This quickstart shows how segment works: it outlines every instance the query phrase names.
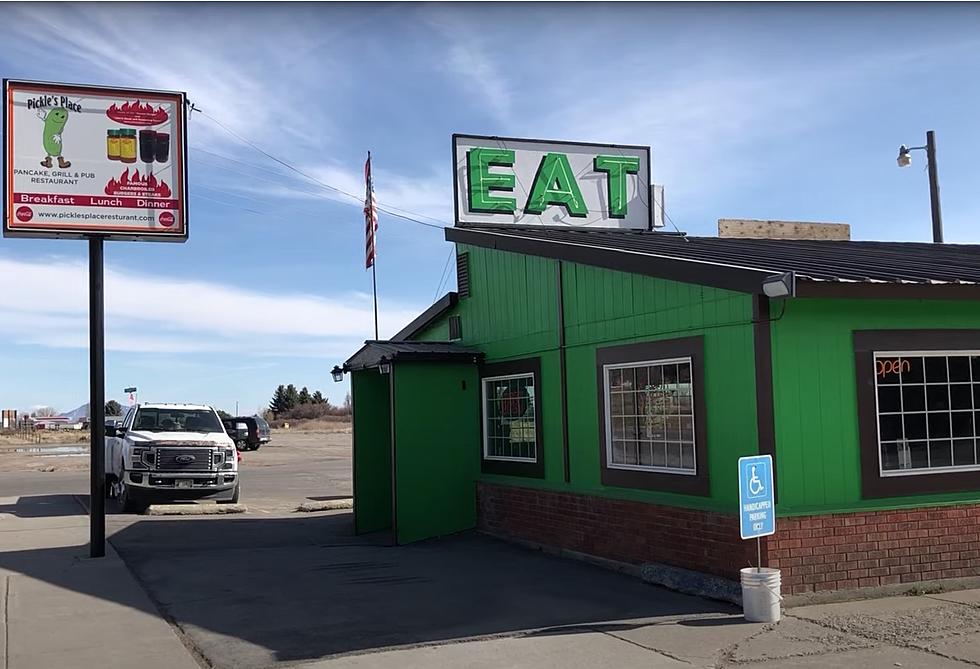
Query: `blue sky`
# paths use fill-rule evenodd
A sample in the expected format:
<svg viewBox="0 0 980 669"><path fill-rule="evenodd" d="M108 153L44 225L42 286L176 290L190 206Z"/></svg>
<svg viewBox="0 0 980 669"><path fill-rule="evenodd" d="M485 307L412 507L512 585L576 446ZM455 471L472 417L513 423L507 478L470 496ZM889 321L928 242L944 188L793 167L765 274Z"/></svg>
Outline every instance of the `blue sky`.
<svg viewBox="0 0 980 669"><path fill-rule="evenodd" d="M848 222L856 239L930 240L928 186L921 151L910 170L895 166L898 144L923 144L926 129L936 129L946 240L977 243L975 185L979 176L980 8L974 5L666 5L620 4L282 5L171 5L0 5L0 73L4 77L183 90L198 107L236 132L325 182L360 195L365 151L373 151L378 200L435 224L452 222L450 135L457 132L651 145L654 182L665 184L668 215L691 234L715 235L717 218L759 218ZM200 401L249 413L265 405L279 382L315 388L341 402L348 384L332 384L328 371L372 335L370 274L363 269L362 205L326 190L270 161L199 114L189 124L190 239L185 245L112 243L107 246L107 396L123 399L122 387L137 384L143 400ZM68 411L87 400L86 249L84 242L1 239L0 406L22 409L44 404ZM440 280L451 250L441 231L381 214L378 269L382 337L391 335L455 282Z"/></svg>

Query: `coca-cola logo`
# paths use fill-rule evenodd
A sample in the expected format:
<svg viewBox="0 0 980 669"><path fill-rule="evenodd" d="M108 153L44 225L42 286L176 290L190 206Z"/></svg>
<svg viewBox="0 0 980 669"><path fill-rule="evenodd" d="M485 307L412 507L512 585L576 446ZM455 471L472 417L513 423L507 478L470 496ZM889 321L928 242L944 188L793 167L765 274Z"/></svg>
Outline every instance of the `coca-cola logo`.
<svg viewBox="0 0 980 669"><path fill-rule="evenodd" d="M158 218L159 223L163 226L168 228L174 225L175 221L174 215L170 212L161 212Z"/></svg>
<svg viewBox="0 0 980 669"><path fill-rule="evenodd" d="M148 103L141 104L139 100L133 102L128 102L121 105L113 104L106 111L106 115L115 122L133 126L146 126L157 125L168 121L169 116L162 106L155 108Z"/></svg>
<svg viewBox="0 0 980 669"><path fill-rule="evenodd" d="M29 222L33 217L33 211L30 207L22 206L17 209L15 213L18 220L22 222Z"/></svg>

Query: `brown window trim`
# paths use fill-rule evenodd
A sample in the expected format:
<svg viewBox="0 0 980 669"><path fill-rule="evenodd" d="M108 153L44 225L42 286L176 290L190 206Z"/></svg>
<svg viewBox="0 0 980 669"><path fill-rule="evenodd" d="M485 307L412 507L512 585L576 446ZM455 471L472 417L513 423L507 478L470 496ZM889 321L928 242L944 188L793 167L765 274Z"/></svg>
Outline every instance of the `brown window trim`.
<svg viewBox="0 0 980 669"><path fill-rule="evenodd" d="M541 405L541 362L539 357L483 364L480 369L480 382L479 395L481 428L480 445L481 471L486 474L492 474L544 478L542 410ZM484 432L486 428L485 406L483 400L483 379L489 377L502 376L533 373L534 384L535 430L535 462L519 462L487 459L484 455Z"/></svg>
<svg viewBox="0 0 980 669"><path fill-rule="evenodd" d="M703 336L690 337L597 348L596 353L597 387L599 410L599 457L602 485L645 489L705 496L710 494L707 455L706 414L704 396ZM695 440L695 454L696 474L692 475L624 470L607 467L606 457L606 431L604 365L673 358L690 356L692 363L692 382L694 386Z"/></svg>
<svg viewBox="0 0 980 669"><path fill-rule="evenodd" d="M896 350L949 351L980 349L980 330L955 329L951 330L870 330L853 332L857 389L857 402L862 490L862 498L867 499L922 494L974 491L980 488L980 471L952 472L886 477L880 475L879 467L877 417L874 376L874 352Z"/></svg>

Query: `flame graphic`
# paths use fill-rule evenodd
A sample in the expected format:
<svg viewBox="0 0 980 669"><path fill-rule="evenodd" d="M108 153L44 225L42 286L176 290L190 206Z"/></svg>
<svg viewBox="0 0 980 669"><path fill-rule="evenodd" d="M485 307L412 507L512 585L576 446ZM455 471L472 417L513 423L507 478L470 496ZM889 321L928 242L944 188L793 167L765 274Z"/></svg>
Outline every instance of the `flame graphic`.
<svg viewBox="0 0 980 669"><path fill-rule="evenodd" d="M123 124L140 126L157 125L165 122L170 118L161 105L155 109L150 103L142 103L137 99L135 102L127 102L119 105L115 103L106 110L106 115L112 120Z"/></svg>
<svg viewBox="0 0 980 669"><path fill-rule="evenodd" d="M117 178L110 179L105 188L105 195L111 195L169 198L173 195L169 186L163 180L159 180L152 174L141 176L138 170L134 170L132 177L128 168Z"/></svg>

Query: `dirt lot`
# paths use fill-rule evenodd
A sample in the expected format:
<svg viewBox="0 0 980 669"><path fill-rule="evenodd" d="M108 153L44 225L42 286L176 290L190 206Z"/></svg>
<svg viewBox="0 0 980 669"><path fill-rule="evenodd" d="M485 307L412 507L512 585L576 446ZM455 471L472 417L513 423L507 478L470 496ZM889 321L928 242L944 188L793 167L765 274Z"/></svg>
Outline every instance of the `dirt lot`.
<svg viewBox="0 0 980 669"><path fill-rule="evenodd" d="M351 440L351 426L346 423L329 423L272 431L272 441L258 451L242 453L244 464L248 469L308 463L339 458L349 461ZM40 430L41 443L25 440L19 435L0 435L0 472L37 471L49 472L72 471L87 471L89 459L88 434L75 431L45 432Z"/></svg>

